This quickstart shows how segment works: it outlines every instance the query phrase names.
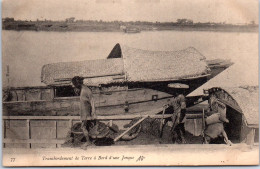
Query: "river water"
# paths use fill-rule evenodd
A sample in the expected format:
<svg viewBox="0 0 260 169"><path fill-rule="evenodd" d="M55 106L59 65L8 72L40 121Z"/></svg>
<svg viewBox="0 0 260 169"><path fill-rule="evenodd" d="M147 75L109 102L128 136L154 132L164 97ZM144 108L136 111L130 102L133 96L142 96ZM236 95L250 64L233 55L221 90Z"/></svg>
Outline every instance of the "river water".
<svg viewBox="0 0 260 169"><path fill-rule="evenodd" d="M220 32L194 31L159 31L143 32L135 34L127 34L119 32L45 32L23 31L3 31L2 32L2 50L3 86L8 85L6 75L7 65L9 65L9 86L19 87L26 86L36 86L43 85L40 80L41 74L41 69L44 64L59 62L79 61L84 60L105 59L117 42L132 47L150 50L154 50L167 51L184 49L191 46L196 48L208 59L230 59L236 64L241 64L241 69L243 69L243 64L251 65L252 69L246 70L253 74L258 74L258 33Z"/></svg>

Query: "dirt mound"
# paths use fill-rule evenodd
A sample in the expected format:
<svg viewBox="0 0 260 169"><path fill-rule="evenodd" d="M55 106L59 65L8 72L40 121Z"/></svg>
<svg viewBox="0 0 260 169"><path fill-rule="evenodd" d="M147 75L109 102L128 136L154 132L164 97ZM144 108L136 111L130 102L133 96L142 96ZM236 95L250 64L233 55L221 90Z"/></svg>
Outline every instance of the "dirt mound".
<svg viewBox="0 0 260 169"><path fill-rule="evenodd" d="M110 128L109 134L107 137L96 139L91 139L92 142L97 146L109 146L114 144L117 145L136 145L159 144L172 144L172 135L171 128L168 124L163 127L163 131L162 134L159 130L161 122L161 119L153 119L149 118L144 120L141 124L142 125L138 125L128 132L126 137L116 142L113 141L114 137L115 138L125 131L125 130L116 131ZM73 133L67 137L67 142L62 146L77 147L78 147L83 144L86 140L83 134L84 133L73 134ZM185 137L186 139L188 144L201 144L202 142L202 137L196 137L191 134L187 132L186 133ZM133 125L135 122L139 120L140 119L133 119L129 124L125 125L125 127L129 127ZM80 126L80 123L73 126L73 130L81 130L79 126ZM136 137L132 139L125 139L129 137L137 133ZM101 126L105 127L106 125L103 123ZM116 126L113 127L117 128Z"/></svg>

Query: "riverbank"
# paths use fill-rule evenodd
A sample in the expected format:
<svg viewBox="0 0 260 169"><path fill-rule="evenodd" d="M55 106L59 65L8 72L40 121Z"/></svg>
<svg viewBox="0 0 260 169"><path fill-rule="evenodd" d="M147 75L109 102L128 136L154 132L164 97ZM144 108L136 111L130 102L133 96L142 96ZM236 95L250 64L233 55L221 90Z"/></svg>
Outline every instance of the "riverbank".
<svg viewBox="0 0 260 169"><path fill-rule="evenodd" d="M91 21L84 21L80 22L78 21L74 22L54 21L3 21L3 27L2 25L3 30L13 30L20 31L24 30L37 31L52 31L65 32L69 31L76 32L123 32L122 27L135 28L141 31L162 31L166 30L185 31L206 31L227 32L258 32L258 25L253 24L249 25L234 25L228 24L206 23L179 24L177 23L153 23L147 22L149 23L143 22L113 22Z"/></svg>

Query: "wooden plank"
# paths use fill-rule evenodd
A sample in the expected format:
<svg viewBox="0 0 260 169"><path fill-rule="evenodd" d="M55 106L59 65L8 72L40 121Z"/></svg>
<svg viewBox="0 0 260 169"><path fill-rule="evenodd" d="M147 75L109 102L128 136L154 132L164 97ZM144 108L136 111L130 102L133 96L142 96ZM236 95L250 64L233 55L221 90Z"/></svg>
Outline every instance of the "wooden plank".
<svg viewBox="0 0 260 169"><path fill-rule="evenodd" d="M53 99L54 99L55 95L54 89L53 87L50 91L50 100Z"/></svg>
<svg viewBox="0 0 260 169"><path fill-rule="evenodd" d="M155 101L152 100L147 102L147 101L135 103L134 104L130 103L129 104L129 109L128 113L137 113L144 114L144 112L152 110L161 109L161 113L163 111L162 107L167 103L168 99L169 98L164 98L166 99L159 99Z"/></svg>
<svg viewBox="0 0 260 169"><path fill-rule="evenodd" d="M156 100L160 100L173 97L169 94L168 93L162 92L156 90L148 89L144 89L142 90L127 90L119 92L111 92L110 95L106 95L104 91L104 93L100 95L96 95L96 104L100 105L97 107L104 106L113 106L125 104L125 100L126 101L130 104L135 104L144 102L148 102L153 101L152 98L153 95L158 95L158 99Z"/></svg>
<svg viewBox="0 0 260 169"><path fill-rule="evenodd" d="M63 139L25 139L27 140L23 139L25 140L19 139L11 139L5 138L7 139L3 139L3 143L22 143L33 144L37 143L35 144L49 144L47 143L52 144L62 144L66 141Z"/></svg>
<svg viewBox="0 0 260 169"><path fill-rule="evenodd" d="M34 86L30 87L10 87L10 90L20 90L33 89L49 89L52 87L46 86Z"/></svg>
<svg viewBox="0 0 260 169"><path fill-rule="evenodd" d="M26 119L33 120L80 120L80 116L3 116L2 119L5 120L28 120ZM140 117L141 118L150 112L145 112L141 114L122 115L103 116L97 116L96 120L125 120L132 119ZM150 117L148 118L168 118L172 116L171 114L161 115L152 114L148 116ZM189 119L200 118L203 116L200 114L187 114L187 118ZM152 113L151 110L150 113ZM91 120L91 118L88 119Z"/></svg>
<svg viewBox="0 0 260 169"><path fill-rule="evenodd" d="M22 120L26 119L35 120L80 120L80 117L78 116L9 116L7 117L3 117L4 120ZM125 120L132 119L140 117L144 117L145 115L136 114L134 115L125 115L107 116L97 116L96 120ZM171 117L171 114L167 114L167 115L159 115L149 115L150 118L163 118L167 118ZM91 118L88 119L91 120Z"/></svg>
<svg viewBox="0 0 260 169"><path fill-rule="evenodd" d="M246 140L246 144L251 145L251 147L254 143L255 133L255 129L250 129L249 133L247 135Z"/></svg>
<svg viewBox="0 0 260 169"><path fill-rule="evenodd" d="M69 134L72 126L72 122L74 121L70 120L57 120L57 139L61 139L66 138L67 135L68 137L68 132Z"/></svg>
<svg viewBox="0 0 260 169"><path fill-rule="evenodd" d="M173 98L172 97L171 95L166 95L162 92L157 92L146 94L145 90L142 91L137 91L141 93L140 94L128 92L117 93L113 93L109 95L102 94L102 95L96 97L96 108L102 109L103 108L110 108L114 106L124 106L126 101L127 101L129 105L133 105L134 106L137 104L144 104L148 103L154 104L159 104L157 103L153 103L156 101L152 100L152 98L153 95L158 95L158 97L157 102L162 101L165 103L169 98Z"/></svg>
<svg viewBox="0 0 260 169"><path fill-rule="evenodd" d="M41 98L41 93L40 89L33 89L31 90L25 90L26 101L43 100Z"/></svg>
<svg viewBox="0 0 260 169"><path fill-rule="evenodd" d="M162 107L167 101L169 99L163 99L165 100L149 101L142 102L136 103L128 103L128 111L125 111L126 106L125 104L119 105L108 106L98 107L96 109L96 114L99 116L121 115L132 114L146 114L144 113L151 110L155 110Z"/></svg>
<svg viewBox="0 0 260 169"><path fill-rule="evenodd" d="M55 139L56 137L56 121L54 120L32 120L31 123L31 139ZM49 144L51 143L45 144L33 144L32 142L31 147L32 148L55 148L56 146L56 144Z"/></svg>
<svg viewBox="0 0 260 169"><path fill-rule="evenodd" d="M184 78L180 78L184 80L189 80L201 78L206 77L212 75L210 74L205 74L207 75L202 75L194 77Z"/></svg>
<svg viewBox="0 0 260 169"><path fill-rule="evenodd" d="M80 116L3 116L2 119L5 120L28 120L26 119L35 120L71 120L69 119L75 120L79 120L80 118Z"/></svg>
<svg viewBox="0 0 260 169"><path fill-rule="evenodd" d="M95 76L85 76L82 78L94 78L103 77L112 76L116 76L125 75L122 73L115 73L113 74L106 74ZM55 82L66 81L71 81L71 78L62 78L58 79L54 79Z"/></svg>
<svg viewBox="0 0 260 169"><path fill-rule="evenodd" d="M56 131L58 130L57 127L57 121L55 121L55 139L57 139L58 132ZM56 143L56 147L57 149L57 145Z"/></svg>
<svg viewBox="0 0 260 169"><path fill-rule="evenodd" d="M69 129L71 129L73 125L73 122L71 118L69 121Z"/></svg>
<svg viewBox="0 0 260 169"><path fill-rule="evenodd" d="M5 121L2 121L2 127L3 135L3 139L5 139L6 135ZM3 148L5 148L5 143L3 143Z"/></svg>
<svg viewBox="0 0 260 169"><path fill-rule="evenodd" d="M50 101L28 102L18 103L12 104L8 103L3 105L6 107L6 112L10 115L20 115L35 116L40 115L44 116L57 115L61 116L65 115L69 115L73 116L75 115L79 115L79 102L77 99L67 100L56 100L55 98L55 101ZM159 99L156 101L151 100L147 101L140 102L128 103L129 105L129 109L127 113L142 113L142 112L154 109L161 107L167 102L168 98L163 98L165 99ZM111 105L101 106L97 105L96 108L97 111L96 114L101 116L103 115L107 116L108 115L113 115L126 114L125 109L125 102L120 105L114 104L116 105Z"/></svg>
<svg viewBox="0 0 260 169"><path fill-rule="evenodd" d="M30 124L30 120L28 119L27 118L26 123L28 134L28 139L31 139ZM27 146L27 148L30 148L31 146L30 142Z"/></svg>
<svg viewBox="0 0 260 169"><path fill-rule="evenodd" d="M22 103L22 104L26 103L39 102L49 102L45 100L39 100L29 101L25 101L21 100L23 101L13 101L3 102L3 104L9 105L13 104L17 104ZM53 102L52 100L51 102Z"/></svg>
<svg viewBox="0 0 260 169"><path fill-rule="evenodd" d="M121 101L121 95L127 96L126 98L128 102L138 103L144 101L151 101L152 95L158 94L158 100L161 99L170 98L173 96L167 93L155 90L149 89L139 89L139 88L135 90L128 89L130 90L117 90L107 91L103 91L98 92L99 93L93 93L95 99L96 98L100 98L102 103L102 99L106 99L104 100L111 99L112 101L116 98L119 97L117 100L122 102L118 102L117 104L110 104L106 103L107 106L111 106L115 105L124 104L124 101ZM37 102L49 102L45 100L37 99L39 100L18 101L14 101L2 102L5 104L26 103ZM79 102L79 98L78 96L74 96L72 97L57 97L53 100L55 101L60 100L78 100ZM108 95L106 95L106 93L111 93ZM101 92L101 96L100 93L100 92ZM135 97L138 96L140 97Z"/></svg>
<svg viewBox="0 0 260 169"><path fill-rule="evenodd" d="M28 139L29 137L27 120L25 119L21 120L7 120L8 124L9 125L5 126L6 134L5 138L12 139ZM16 148L27 148L29 147L28 144L7 144L6 142L5 147L7 148L11 148L9 147Z"/></svg>
<svg viewBox="0 0 260 169"><path fill-rule="evenodd" d="M113 124L113 120L109 120L109 125L111 128Z"/></svg>
<svg viewBox="0 0 260 169"><path fill-rule="evenodd" d="M194 132L196 135L197 129L197 123L196 119L193 119L194 127Z"/></svg>
<svg viewBox="0 0 260 169"><path fill-rule="evenodd" d="M150 115L151 118L161 118L161 115L155 115L158 113L164 110L162 109L164 108L158 108L153 110L142 112L142 116L141 114L127 114L121 115L103 116L97 116L96 120L103 120L124 119L132 119L137 117L141 117L144 115ZM23 119L40 120L71 120L69 119L76 120L80 120L80 116L5 116L1 117L5 120L12 119ZM89 120L91 120L90 118Z"/></svg>
<svg viewBox="0 0 260 169"><path fill-rule="evenodd" d="M257 129L259 128L259 125L257 124L248 124L247 122L247 127Z"/></svg>
<svg viewBox="0 0 260 169"><path fill-rule="evenodd" d="M11 103L3 103L7 110L9 116L10 115L15 115L19 114L24 115L63 115L62 113L72 115L79 115L79 100L75 99L69 100L56 100L55 98L55 101L47 101L21 102ZM165 104L167 102L168 98L160 98L156 101L150 100L127 103L129 104L129 109L128 113L136 113L158 108ZM125 102L121 104L107 105L103 106L98 103L96 107L97 113L97 115L108 115L125 114ZM56 112L58 114L52 114Z"/></svg>
<svg viewBox="0 0 260 169"><path fill-rule="evenodd" d="M204 136L205 124L205 110L203 108L202 117L202 134L204 140Z"/></svg>
<svg viewBox="0 0 260 169"><path fill-rule="evenodd" d="M202 114L186 114L186 118L189 119L201 119L202 118Z"/></svg>

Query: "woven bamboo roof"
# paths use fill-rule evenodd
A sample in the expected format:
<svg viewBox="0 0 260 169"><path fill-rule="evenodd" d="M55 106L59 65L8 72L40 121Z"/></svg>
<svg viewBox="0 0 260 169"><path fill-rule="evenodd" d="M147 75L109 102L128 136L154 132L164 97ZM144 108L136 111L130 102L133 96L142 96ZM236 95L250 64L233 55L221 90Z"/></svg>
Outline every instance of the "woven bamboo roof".
<svg viewBox="0 0 260 169"><path fill-rule="evenodd" d="M191 47L184 50L174 51L151 51L132 48L125 46L120 46L118 43L113 49L108 58L110 59L91 60L76 62L56 63L43 66L41 79L45 84L52 85L66 83L75 76L87 77L84 82L104 84L115 82L129 81L130 82L141 82L160 81L179 80L199 77L207 74L208 70L207 64L203 55L199 53L196 49ZM124 78L110 78L113 76L118 76L120 75L125 75Z"/></svg>
<svg viewBox="0 0 260 169"><path fill-rule="evenodd" d="M102 77L107 77L115 75L119 75L124 73L123 64L123 60L119 58L117 59L108 59L90 60L74 62L63 62L44 65L42 69L41 79L43 83L50 85L60 84L65 82L66 83L71 80L74 76L80 76L88 78L96 78L100 79Z"/></svg>
<svg viewBox="0 0 260 169"><path fill-rule="evenodd" d="M188 78L197 77L207 73L208 68L205 60L206 58L202 55L194 48L191 47L183 50L175 51L151 51L139 49L132 48L125 46L121 46L122 54L124 61L124 67L126 75L127 80L136 82L137 81L145 81L143 82L152 81L160 81L175 80L179 80L184 78Z"/></svg>
<svg viewBox="0 0 260 169"><path fill-rule="evenodd" d="M243 114L246 120L246 124L248 125L252 125L254 126L259 124L258 117L259 117L258 98L259 87L257 86L241 86L237 87L214 87L208 90L215 92L213 91L220 91L218 90L225 91L235 102L235 104L232 103L232 100L230 104L226 103L229 105L233 108L239 112ZM219 98L222 99L224 98Z"/></svg>
<svg viewBox="0 0 260 169"><path fill-rule="evenodd" d="M259 102L258 98L259 88L258 86L242 86L240 87L224 87L223 89L229 94L233 97L238 104L242 111L242 112L246 119L247 123L247 124L252 125L259 124L258 118L259 116L259 107L258 109Z"/></svg>

